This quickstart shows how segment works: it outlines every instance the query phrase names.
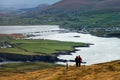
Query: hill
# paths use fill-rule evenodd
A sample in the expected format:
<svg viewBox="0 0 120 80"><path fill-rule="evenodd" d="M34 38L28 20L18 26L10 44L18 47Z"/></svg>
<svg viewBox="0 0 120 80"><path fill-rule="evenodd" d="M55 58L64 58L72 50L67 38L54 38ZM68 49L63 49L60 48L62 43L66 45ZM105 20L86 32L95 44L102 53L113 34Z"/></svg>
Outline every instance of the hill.
<svg viewBox="0 0 120 80"><path fill-rule="evenodd" d="M118 0L113 0L115 1L111 0L102 0L97 4L96 4L94 8L97 10L102 9L107 9L116 8L120 8L120 3L119 5L120 1Z"/></svg>
<svg viewBox="0 0 120 80"><path fill-rule="evenodd" d="M92 5L93 7L93 3L94 5L96 1L92 0L61 0L61 1L50 6L49 5L48 9L54 8L52 9L81 9L87 7L90 9L92 7L88 7Z"/></svg>
<svg viewBox="0 0 120 80"><path fill-rule="evenodd" d="M32 8L28 8L18 9L21 11L27 14L28 15L34 12L35 13L42 10L43 9L49 6L48 4L41 4L36 7Z"/></svg>
<svg viewBox="0 0 120 80"><path fill-rule="evenodd" d="M119 19L113 18L111 17L118 16L119 18L120 6L119 4L120 2L119 0L62 0L52 5L40 5L34 8L22 9L17 12L11 12L14 14L12 15L10 15L0 16L0 25L30 25L47 24L57 24L61 25L68 24L67 26L73 27L72 26L74 25L78 27L85 26L92 26L94 25L91 25L95 23L96 25L93 26L95 26L103 26L102 24L106 24L104 26L108 26L112 24L117 24L114 26L119 26ZM104 15L108 16L106 21L103 21L105 17L101 17L103 20L99 19L97 15L105 16ZM87 14L87 16L85 15L87 17L81 16L81 14ZM89 25L86 21L86 20L89 21ZM97 18L98 19L93 20L93 18ZM90 14L88 14L92 12L94 13ZM109 20L113 22L112 23L110 22L109 21ZM15 13L16 13L18 14L16 15ZM97 25L98 23L100 25ZM101 13L102 11L102 15ZM114 13L115 11L115 15ZM113 12L113 16L112 14ZM87 18L88 16L88 20ZM62 19L62 23L61 21ZM74 23L75 21L75 25ZM24 14L21 14L22 13ZM70 25L71 24L73 25Z"/></svg>
<svg viewBox="0 0 120 80"><path fill-rule="evenodd" d="M17 79L21 80L25 79L23 80L120 80L120 61L118 60L119 61L114 61L110 62L97 64L89 66L82 66L79 68L74 67L76 66L69 66L69 70L66 70L66 68L61 66L61 67L52 68L48 68L40 70L24 72L18 73L20 72L8 72L11 74L6 73L8 74L3 76L3 75L0 76L0 79L3 80L17 80ZM3 74L5 72L1 73Z"/></svg>
<svg viewBox="0 0 120 80"><path fill-rule="evenodd" d="M35 8L24 10L26 11L22 14L14 15L15 14L11 15L0 16L0 25L43 25L50 24L55 25L59 25L63 28L64 28L75 31L79 32L79 31L84 29L86 31L92 34L99 36L104 36L120 37L120 18L119 20L120 14L120 4L119 6L120 1L118 0L62 0L52 5L44 5L44 8L43 5L41 10L40 6L39 6Z"/></svg>
<svg viewBox="0 0 120 80"><path fill-rule="evenodd" d="M48 6L50 5L47 4L41 4L36 7L32 8L20 8L22 9L16 8L10 8L12 7L8 8L1 8L0 6L0 13L1 13L12 15L22 15L20 14L24 15L22 14L27 13L25 14L33 12L36 13L34 12L39 11L43 9ZM1 15L3 14L0 14Z"/></svg>
<svg viewBox="0 0 120 80"><path fill-rule="evenodd" d="M68 11L72 12L70 11L85 12L99 10L111 9L120 8L120 4L119 6L120 1L118 0L113 0L115 1L111 0L62 0L54 4L49 6L42 10L42 12L40 11L38 11L39 15L41 13L48 13L49 15L49 12L53 13L51 12L58 14L56 13L60 13L62 11L66 11L64 12ZM34 12L33 13L34 15Z"/></svg>

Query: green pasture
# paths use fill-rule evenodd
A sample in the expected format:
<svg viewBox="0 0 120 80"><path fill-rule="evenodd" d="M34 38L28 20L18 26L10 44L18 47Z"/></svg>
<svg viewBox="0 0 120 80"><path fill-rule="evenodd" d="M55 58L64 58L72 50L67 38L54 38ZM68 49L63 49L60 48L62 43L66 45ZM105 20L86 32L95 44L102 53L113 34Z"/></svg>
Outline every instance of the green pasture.
<svg viewBox="0 0 120 80"><path fill-rule="evenodd" d="M63 52L69 50L73 50L73 46L85 46L88 44L82 43L68 42L59 41L49 40L10 40L9 42L10 44L14 44L16 46L12 48L5 48L1 49L3 48L0 49L0 53L8 53L17 54L32 55L49 55L54 54L61 51Z"/></svg>
<svg viewBox="0 0 120 80"><path fill-rule="evenodd" d="M31 71L43 69L50 68L55 68L59 66L63 66L61 65L51 63L37 62L21 62L19 63L12 63L2 64L1 67L3 68L0 68L0 73L1 75L0 76L5 75L3 76L8 75L8 72L14 72L18 73L22 72Z"/></svg>

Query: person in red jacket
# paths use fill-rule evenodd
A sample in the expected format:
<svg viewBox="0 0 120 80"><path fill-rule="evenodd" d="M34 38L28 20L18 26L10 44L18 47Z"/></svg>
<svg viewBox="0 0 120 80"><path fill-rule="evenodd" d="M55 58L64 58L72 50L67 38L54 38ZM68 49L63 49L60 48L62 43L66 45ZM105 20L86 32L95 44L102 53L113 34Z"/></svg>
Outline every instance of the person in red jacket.
<svg viewBox="0 0 120 80"><path fill-rule="evenodd" d="M78 67L80 67L82 62L82 59L80 55L78 57Z"/></svg>

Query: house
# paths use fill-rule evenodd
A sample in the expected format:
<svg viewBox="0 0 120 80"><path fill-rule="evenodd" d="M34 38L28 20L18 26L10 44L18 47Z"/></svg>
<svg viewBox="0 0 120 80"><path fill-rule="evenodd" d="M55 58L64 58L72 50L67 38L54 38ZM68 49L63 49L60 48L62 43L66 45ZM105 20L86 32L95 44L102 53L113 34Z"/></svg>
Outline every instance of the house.
<svg viewBox="0 0 120 80"><path fill-rule="evenodd" d="M12 46L6 41L2 42L1 43L0 48L11 48Z"/></svg>

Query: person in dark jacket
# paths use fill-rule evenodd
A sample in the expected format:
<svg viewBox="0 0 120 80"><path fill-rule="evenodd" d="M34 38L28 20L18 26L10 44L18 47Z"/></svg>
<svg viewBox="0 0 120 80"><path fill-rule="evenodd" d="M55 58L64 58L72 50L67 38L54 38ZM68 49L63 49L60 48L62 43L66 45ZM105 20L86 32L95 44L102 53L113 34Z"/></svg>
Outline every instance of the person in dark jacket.
<svg viewBox="0 0 120 80"><path fill-rule="evenodd" d="M77 68L78 66L78 57L77 55L75 59L76 65Z"/></svg>

